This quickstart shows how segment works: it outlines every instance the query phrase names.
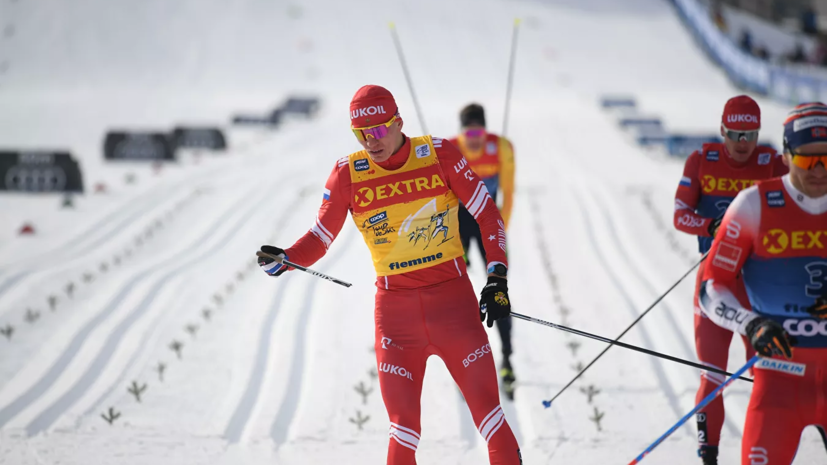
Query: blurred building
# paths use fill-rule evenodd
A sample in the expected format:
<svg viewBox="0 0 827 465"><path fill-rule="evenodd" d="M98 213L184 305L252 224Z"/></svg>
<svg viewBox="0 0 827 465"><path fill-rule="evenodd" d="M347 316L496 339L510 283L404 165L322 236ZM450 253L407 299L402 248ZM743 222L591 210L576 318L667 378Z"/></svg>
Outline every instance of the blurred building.
<svg viewBox="0 0 827 465"><path fill-rule="evenodd" d="M724 4L745 11L772 22L781 24L786 27L793 28L803 32L815 33L815 30L808 30L807 23L812 20L812 26L819 30L827 30L827 0L718 0Z"/></svg>

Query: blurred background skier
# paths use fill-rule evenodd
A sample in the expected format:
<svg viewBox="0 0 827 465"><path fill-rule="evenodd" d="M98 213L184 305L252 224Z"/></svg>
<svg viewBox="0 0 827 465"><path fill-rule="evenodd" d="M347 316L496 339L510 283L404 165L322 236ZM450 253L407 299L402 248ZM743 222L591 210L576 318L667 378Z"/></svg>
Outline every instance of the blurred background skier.
<svg viewBox="0 0 827 465"><path fill-rule="evenodd" d="M461 133L450 141L461 151L474 173L482 179L494 203L501 199L500 211L506 229L508 228L513 202L515 168L513 147L510 141L504 137L487 131L484 108L475 102L463 107L460 113ZM502 359L500 374L504 391L509 398L513 400L515 376L510 358L513 351L511 334L512 326L512 317L498 319L496 323L502 342ZM490 237L483 237L478 224L465 207L461 205L459 211L460 232L466 265L471 263L470 243L474 240L482 257L482 262L486 264L485 242L495 240Z"/></svg>

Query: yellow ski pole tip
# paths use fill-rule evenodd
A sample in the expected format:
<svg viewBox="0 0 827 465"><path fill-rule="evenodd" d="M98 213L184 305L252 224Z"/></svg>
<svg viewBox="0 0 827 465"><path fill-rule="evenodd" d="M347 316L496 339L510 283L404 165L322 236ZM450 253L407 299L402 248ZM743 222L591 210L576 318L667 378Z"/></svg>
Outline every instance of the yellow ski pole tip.
<svg viewBox="0 0 827 465"><path fill-rule="evenodd" d="M389 28L391 29L395 29L395 23L391 21L391 22L388 23Z"/></svg>
<svg viewBox="0 0 827 465"><path fill-rule="evenodd" d="M520 25L518 24L522 21L521 20L520 18L515 18L514 23L516 25Z"/></svg>

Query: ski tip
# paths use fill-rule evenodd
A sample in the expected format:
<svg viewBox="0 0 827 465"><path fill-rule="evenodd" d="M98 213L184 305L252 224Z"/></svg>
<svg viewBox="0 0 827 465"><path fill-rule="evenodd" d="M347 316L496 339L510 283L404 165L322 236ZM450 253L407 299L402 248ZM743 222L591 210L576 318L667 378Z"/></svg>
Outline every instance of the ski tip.
<svg viewBox="0 0 827 465"><path fill-rule="evenodd" d="M545 408L550 408L552 403L548 400L543 400L542 403Z"/></svg>

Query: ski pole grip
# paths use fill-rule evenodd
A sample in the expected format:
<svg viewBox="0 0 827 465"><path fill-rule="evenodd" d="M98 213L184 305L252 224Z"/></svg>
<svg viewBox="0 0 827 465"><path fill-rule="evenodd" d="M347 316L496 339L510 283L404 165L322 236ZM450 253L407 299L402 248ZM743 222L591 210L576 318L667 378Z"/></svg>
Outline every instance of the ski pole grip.
<svg viewBox="0 0 827 465"><path fill-rule="evenodd" d="M352 284L327 275L302 266L286 260L281 257L263 252L264 251L256 251L256 256L264 258L269 258L288 267L296 269L343 286L351 288Z"/></svg>
<svg viewBox="0 0 827 465"><path fill-rule="evenodd" d="M284 259L282 257L275 255L270 254L262 251L256 251L256 256L264 258L268 258L273 260L279 263L284 263Z"/></svg>

